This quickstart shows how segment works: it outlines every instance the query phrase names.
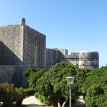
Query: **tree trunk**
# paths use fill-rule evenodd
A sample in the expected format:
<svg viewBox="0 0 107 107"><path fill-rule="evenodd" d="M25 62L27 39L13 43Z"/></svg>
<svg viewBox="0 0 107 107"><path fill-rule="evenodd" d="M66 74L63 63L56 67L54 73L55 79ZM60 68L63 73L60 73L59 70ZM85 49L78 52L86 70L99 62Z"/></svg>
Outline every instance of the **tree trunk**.
<svg viewBox="0 0 107 107"><path fill-rule="evenodd" d="M62 105L62 107L65 107L65 103L66 104L68 99L66 98Z"/></svg>
<svg viewBox="0 0 107 107"><path fill-rule="evenodd" d="M66 98L62 105L62 106L61 105L59 100L58 103L58 107L61 107L65 107L65 103L66 104L68 99Z"/></svg>
<svg viewBox="0 0 107 107"><path fill-rule="evenodd" d="M59 101L58 103L58 107L61 107L61 105Z"/></svg>

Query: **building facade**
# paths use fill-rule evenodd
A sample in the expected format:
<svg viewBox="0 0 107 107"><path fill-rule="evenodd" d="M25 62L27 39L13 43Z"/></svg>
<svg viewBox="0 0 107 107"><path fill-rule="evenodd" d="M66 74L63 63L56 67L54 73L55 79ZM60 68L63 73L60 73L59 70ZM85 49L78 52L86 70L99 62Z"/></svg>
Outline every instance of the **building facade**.
<svg viewBox="0 0 107 107"><path fill-rule="evenodd" d="M48 68L55 64L56 63L63 62L69 62L76 66L80 68L99 68L99 55L97 51L84 51L72 52L69 56L68 51L67 49L47 49L48 50L45 52L49 52L45 54L47 54L47 61L46 59ZM56 51L57 53L57 57L55 57L56 55ZM55 62L53 63L49 63L52 62L50 61ZM51 50L51 52L49 51ZM51 58L51 61L50 60Z"/></svg>
<svg viewBox="0 0 107 107"><path fill-rule="evenodd" d="M61 60L62 61L66 60L67 61L80 68L99 68L99 56L98 52L94 51L79 51L77 52L73 52L69 55L64 56Z"/></svg>

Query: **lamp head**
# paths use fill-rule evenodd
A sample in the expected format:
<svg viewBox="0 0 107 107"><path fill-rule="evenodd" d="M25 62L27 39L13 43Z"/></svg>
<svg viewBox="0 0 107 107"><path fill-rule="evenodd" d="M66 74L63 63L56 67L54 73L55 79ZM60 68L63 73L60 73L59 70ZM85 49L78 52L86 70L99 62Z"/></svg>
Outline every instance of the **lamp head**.
<svg viewBox="0 0 107 107"><path fill-rule="evenodd" d="M67 77L66 78L68 86L69 85L73 84L74 78L74 77L69 76Z"/></svg>

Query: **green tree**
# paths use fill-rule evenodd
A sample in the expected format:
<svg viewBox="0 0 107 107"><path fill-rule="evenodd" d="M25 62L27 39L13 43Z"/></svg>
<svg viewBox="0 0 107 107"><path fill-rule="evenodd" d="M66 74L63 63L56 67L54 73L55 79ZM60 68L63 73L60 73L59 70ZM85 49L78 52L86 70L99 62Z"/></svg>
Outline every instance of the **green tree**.
<svg viewBox="0 0 107 107"><path fill-rule="evenodd" d="M68 86L66 81L66 77L72 75L70 76L75 76L76 74L76 67L70 63L66 63L62 62L63 63L58 63L51 67L48 72L47 72L39 79L38 80L36 86L36 96L40 98L43 102L44 100L46 104L47 103L53 105L55 107L64 107L66 103L68 100Z"/></svg>
<svg viewBox="0 0 107 107"><path fill-rule="evenodd" d="M86 105L86 107L107 107L107 67L103 67L97 70L93 70L95 71L89 73L89 75L86 79L86 80L83 85L82 88L82 92L85 93L85 100L84 98Z"/></svg>
<svg viewBox="0 0 107 107"><path fill-rule="evenodd" d="M39 78L46 72L44 69L41 69L37 70L33 68L29 68L26 72L27 73L25 73L28 79L29 89L28 87L26 91L29 93L27 94L33 94L35 91L36 83Z"/></svg>
<svg viewBox="0 0 107 107"><path fill-rule="evenodd" d="M75 94L74 97L75 100L78 99L78 96L83 95L84 97L84 93L82 91L82 87L86 79L90 74L92 71L92 69L86 68L77 68L76 70L75 83L73 87L73 89L75 93L73 94Z"/></svg>

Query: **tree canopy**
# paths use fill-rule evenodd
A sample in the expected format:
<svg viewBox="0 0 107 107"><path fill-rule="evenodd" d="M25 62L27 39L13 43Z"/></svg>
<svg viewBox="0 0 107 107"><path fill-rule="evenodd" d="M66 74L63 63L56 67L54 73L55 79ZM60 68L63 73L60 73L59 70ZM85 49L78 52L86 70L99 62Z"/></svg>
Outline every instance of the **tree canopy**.
<svg viewBox="0 0 107 107"><path fill-rule="evenodd" d="M72 75L70 76L75 76L76 74L76 67L70 63L65 63L61 62L63 63L58 63L51 68L50 69L50 70L43 75L37 82L36 89L37 93L36 91L36 95L39 95L42 99L43 100L47 101L47 103L54 105L55 107L59 106L57 107L62 107L60 106L64 107L65 104L68 100L68 86L66 81L66 77Z"/></svg>
<svg viewBox="0 0 107 107"><path fill-rule="evenodd" d="M70 63L66 62L62 62L56 64L49 69L50 70L46 72L43 70L36 70L38 71L32 70L27 70L29 71L25 74L28 76L29 82L29 86L36 91L35 92L35 96L39 98L42 101L49 105L54 105L54 107L64 107L66 103L68 100L69 95L67 82L66 81L66 77L69 76L74 76L75 78L74 82L71 89L72 97L72 101L73 101L77 100L78 96L83 95L86 107L107 107L107 66L103 67L99 69L80 68L78 68Z"/></svg>
<svg viewBox="0 0 107 107"><path fill-rule="evenodd" d="M86 79L82 87L82 92L85 93L85 100L84 98L86 105L86 107L107 107L107 67L102 67L102 68L95 70L94 71L89 73L89 75Z"/></svg>
<svg viewBox="0 0 107 107"><path fill-rule="evenodd" d="M37 70L33 68L29 68L26 72L27 73L25 73L28 78L28 83L30 88L31 87L33 90L35 88L37 80L46 72L44 71L46 70L42 69Z"/></svg>

